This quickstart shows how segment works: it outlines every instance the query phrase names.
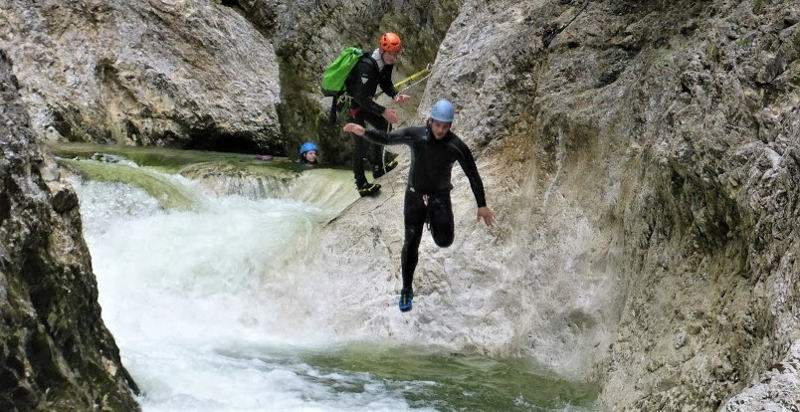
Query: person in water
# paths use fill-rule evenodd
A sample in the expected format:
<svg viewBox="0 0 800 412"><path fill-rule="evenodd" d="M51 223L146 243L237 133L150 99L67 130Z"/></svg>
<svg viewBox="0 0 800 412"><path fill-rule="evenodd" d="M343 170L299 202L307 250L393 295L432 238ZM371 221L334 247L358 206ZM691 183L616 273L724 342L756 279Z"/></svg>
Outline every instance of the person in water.
<svg viewBox="0 0 800 412"><path fill-rule="evenodd" d="M298 162L305 166L314 166L318 164L318 160L317 158L318 152L318 148L315 143L309 141L302 144L300 151L300 158Z"/></svg>
<svg viewBox="0 0 800 412"><path fill-rule="evenodd" d="M383 130L365 130L363 126L353 123L345 124L344 130L382 145L407 144L411 149L411 162L404 206L405 239L401 255L401 264L403 283L399 301L399 309L403 312L411 310L413 297L413 276L418 260L418 250L424 225L428 220L432 236L436 244L441 247L447 247L452 244L454 237L454 220L450 196L452 188L451 173L454 162L458 161L468 179L477 203L477 218L484 221L487 226L492 226L495 222L494 212L487 207L483 184L468 146L450 130L454 117L454 108L450 102L443 99L435 103L428 119L426 127L409 127L389 133Z"/></svg>
<svg viewBox="0 0 800 412"><path fill-rule="evenodd" d="M363 127L368 123L379 130L388 130L388 125L398 123L398 113L393 109L382 106L372 100L378 86L397 103L401 104L408 100L410 96L398 93L393 84L391 78L393 67L402 48L400 37L394 33L386 33L380 38L379 47L370 54L365 53L351 71L345 82L346 92L352 97L349 115L349 122L358 124ZM375 196L381 188L379 184L367 182L364 170L364 161L365 155L373 167L372 175L375 179L396 167L397 163L392 157L390 153L382 154L382 148L366 141L357 135L353 135L355 146L353 156L353 170L356 186L361 196Z"/></svg>

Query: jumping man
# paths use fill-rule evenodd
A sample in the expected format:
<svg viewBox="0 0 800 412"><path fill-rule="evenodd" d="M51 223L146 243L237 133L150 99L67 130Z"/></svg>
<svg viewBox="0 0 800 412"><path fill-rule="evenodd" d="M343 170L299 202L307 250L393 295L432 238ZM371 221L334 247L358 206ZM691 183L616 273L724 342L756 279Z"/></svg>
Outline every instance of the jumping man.
<svg viewBox="0 0 800 412"><path fill-rule="evenodd" d="M451 173L454 162L458 161L469 181L478 206L477 215L478 220L483 219L487 226L492 226L495 222L494 214L486 205L485 195L482 182L470 150L450 129L454 116L454 106L447 100L440 100L434 104L426 127L410 127L388 133L384 130L365 130L363 126L353 123L346 124L343 130L381 145L407 144L411 149L411 162L404 206L405 238L401 256L403 284L399 301L399 308L403 313L412 309L413 290L412 285L414 272L418 261L418 250L425 222L429 221L433 239L438 246L447 247L452 244L454 237L454 220L450 196L452 188Z"/></svg>

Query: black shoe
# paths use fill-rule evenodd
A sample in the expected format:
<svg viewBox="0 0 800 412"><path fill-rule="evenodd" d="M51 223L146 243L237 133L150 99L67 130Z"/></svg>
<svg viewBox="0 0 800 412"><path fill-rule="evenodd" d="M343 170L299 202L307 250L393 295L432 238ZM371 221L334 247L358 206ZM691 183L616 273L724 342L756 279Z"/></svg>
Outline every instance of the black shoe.
<svg viewBox="0 0 800 412"><path fill-rule="evenodd" d="M376 196L379 191L381 187L381 185L373 183L368 183L363 186L357 189L361 197L370 196Z"/></svg>
<svg viewBox="0 0 800 412"><path fill-rule="evenodd" d="M392 160L385 162L383 167L377 167L373 169L372 175L374 179L376 179L382 176L395 168L399 163L395 160Z"/></svg>

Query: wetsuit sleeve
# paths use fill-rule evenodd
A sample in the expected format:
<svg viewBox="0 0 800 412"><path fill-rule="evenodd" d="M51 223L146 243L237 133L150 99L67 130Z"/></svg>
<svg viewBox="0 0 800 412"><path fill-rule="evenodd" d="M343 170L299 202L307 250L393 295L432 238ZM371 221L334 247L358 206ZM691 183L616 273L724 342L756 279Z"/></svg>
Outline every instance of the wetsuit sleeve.
<svg viewBox="0 0 800 412"><path fill-rule="evenodd" d="M373 101L372 93L368 89L367 84L372 82L373 88L376 80L373 76L380 76L370 64L370 62L362 58L352 71L347 79L348 87L348 92L362 109L381 116L386 108ZM370 81L362 82L362 77L373 77Z"/></svg>
<svg viewBox="0 0 800 412"><path fill-rule="evenodd" d="M418 133L414 133L415 128L403 128L387 133L387 131L371 129L365 131L364 137L370 142L382 145L395 145L404 144L411 145L418 136Z"/></svg>
<svg viewBox="0 0 800 412"><path fill-rule="evenodd" d="M381 78L379 84L384 93L393 98L399 93L394 86L391 79L393 68L393 66L387 66L381 74Z"/></svg>
<svg viewBox="0 0 800 412"><path fill-rule="evenodd" d="M458 161L462 169L467 177L479 208L487 206L486 205L485 193L483 184L473 157L469 148L459 138L454 138L453 143L460 153Z"/></svg>

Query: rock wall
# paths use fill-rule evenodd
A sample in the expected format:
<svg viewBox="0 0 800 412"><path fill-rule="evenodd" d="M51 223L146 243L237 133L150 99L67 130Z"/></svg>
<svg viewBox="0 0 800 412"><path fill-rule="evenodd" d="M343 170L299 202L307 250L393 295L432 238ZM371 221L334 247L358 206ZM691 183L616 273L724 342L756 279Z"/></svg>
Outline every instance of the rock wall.
<svg viewBox="0 0 800 412"><path fill-rule="evenodd" d="M800 5L779 1L732 2L589 2L543 1L465 1L442 44L415 121L422 121L431 102L443 96L454 100L458 115L453 129L471 145L488 190L488 204L498 212L501 224L488 231L475 222L475 204L463 175L454 174L453 202L456 215L456 240L449 249L439 249L424 235L415 285L415 309L407 316L400 316L394 303L399 286L399 256L402 244L402 193L406 169L389 175L379 200L364 199L330 225L316 254L325 272L308 275L321 288L301 293L301 299L326 302L321 290L331 291L338 300L324 304L331 330L355 330L367 336L430 343L491 354L529 356L567 375L602 382L599 406L613 410L712 410L720 407L752 411L767 397L777 405L792 405L797 388L789 351L798 338L797 238L799 95Z"/></svg>
<svg viewBox="0 0 800 412"><path fill-rule="evenodd" d="M6 50L20 83L22 96L30 114L33 132L50 139L225 150L282 152L283 146L276 108L280 100L277 63L273 48L235 9L204 0L146 0L130 1L60 0L31 2L11 0L0 5L0 49Z"/></svg>
<svg viewBox="0 0 800 412"><path fill-rule="evenodd" d="M0 410L139 410L131 391L137 391L136 386L121 363L117 346L101 319L95 279L92 272L90 255L82 236L77 196L70 187L60 182L55 163L36 141L17 90L18 85L5 54L0 50L0 121L0 146L3 154L0 160L0 315Z"/></svg>

